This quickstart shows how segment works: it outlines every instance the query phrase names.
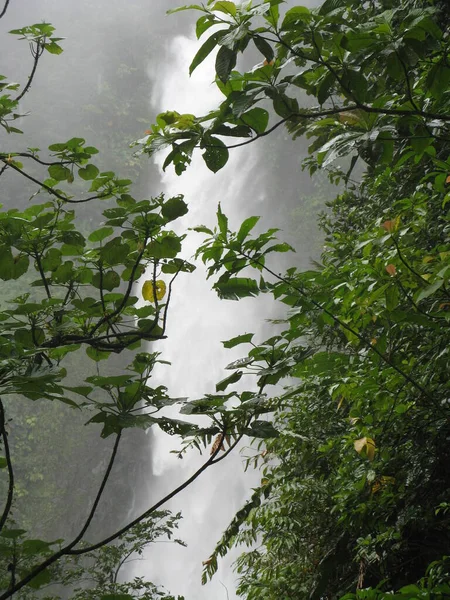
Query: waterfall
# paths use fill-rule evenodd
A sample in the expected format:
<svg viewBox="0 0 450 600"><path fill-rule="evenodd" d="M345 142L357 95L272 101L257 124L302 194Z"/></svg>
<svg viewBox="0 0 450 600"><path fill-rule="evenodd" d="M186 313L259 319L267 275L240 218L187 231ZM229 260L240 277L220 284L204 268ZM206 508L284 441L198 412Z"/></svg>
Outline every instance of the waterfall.
<svg viewBox="0 0 450 600"><path fill-rule="evenodd" d="M214 393L216 383L227 375L224 366L242 355L243 349L225 350L220 342L244 332L261 333L262 320L273 315L273 301L268 298L245 299L238 302L220 301L211 290L211 283L206 281L204 265L198 264L194 274L179 276L174 287L169 318L168 339L157 347L173 365L160 368L157 382L167 386L171 395L197 398L206 393ZM235 598L235 577L231 567L232 558L227 556L213 581L202 588L200 581L203 560L207 559L227 524L249 496L251 487L257 483L257 472L243 472L243 456L237 450L226 460L208 470L192 485L168 505L174 512L182 510L183 514L179 537L187 542L188 548L167 544L156 544L147 549L145 566L140 565L135 569L156 583L165 585L173 594L184 594L187 600ZM214 226L218 201L229 218L231 226L236 228L243 219L253 214L260 214L263 208L264 192L255 185L255 171L258 167L258 148L249 147L233 152L225 169L214 176L204 165L200 156L196 156L190 168L180 178L169 171L162 176L163 192L168 196L184 193L190 212L181 219L178 233L199 224ZM196 42L178 35L166 47L166 59L158 64L149 66L149 76L153 81L152 114L166 109L203 114L220 102L220 94L210 80L214 65L203 64L189 79L188 73L189 59L195 54ZM148 495L142 505L148 505L186 479L208 456L208 448L202 457L192 451L182 461L169 451L180 446L173 438L157 430L151 432L153 472L149 478ZM184 257L190 261L197 245L202 241L201 235L191 232L184 244ZM253 390L256 382L247 380L241 385Z"/></svg>

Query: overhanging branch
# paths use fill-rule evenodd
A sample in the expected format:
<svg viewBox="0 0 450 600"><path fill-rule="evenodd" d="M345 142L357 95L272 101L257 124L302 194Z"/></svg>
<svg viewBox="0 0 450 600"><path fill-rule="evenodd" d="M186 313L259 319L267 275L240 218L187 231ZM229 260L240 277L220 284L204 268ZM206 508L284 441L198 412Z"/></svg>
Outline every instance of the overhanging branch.
<svg viewBox="0 0 450 600"><path fill-rule="evenodd" d="M14 476L7 434L5 427L5 415L4 406L2 401L0 398L0 436L3 442L5 453L5 457L7 464L9 482L8 483L8 490L6 503L0 521L0 531L2 530L11 509L14 491Z"/></svg>

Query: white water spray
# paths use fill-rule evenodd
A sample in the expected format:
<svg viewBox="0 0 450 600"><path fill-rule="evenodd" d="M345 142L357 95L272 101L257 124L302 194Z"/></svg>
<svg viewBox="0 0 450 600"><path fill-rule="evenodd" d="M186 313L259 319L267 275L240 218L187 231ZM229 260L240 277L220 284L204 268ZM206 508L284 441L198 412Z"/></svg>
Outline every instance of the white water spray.
<svg viewBox="0 0 450 600"><path fill-rule="evenodd" d="M220 342L245 332L258 332L263 319L270 317L274 307L269 298L245 299L238 303L219 300L211 290L211 283L206 280L204 267L197 263L197 271L189 275L180 275L174 287L166 340L161 348L164 359L171 361L172 367L161 369L159 382L167 386L171 395L195 398L215 391L215 384L227 375L224 366L242 355L243 349L225 350ZM154 544L146 554L145 575L155 583L164 585L174 594L184 594L187 600L235 599L235 576L230 565L239 553L235 552L223 560L215 579L203 588L200 583L203 560L207 559L228 523L249 496L257 478L257 472L243 474L243 457L237 451L218 465L210 468L193 484L167 505L174 511L182 510L184 516L178 536L188 543L187 549L171 544ZM231 221L231 227L237 227L243 219L258 212L259 199L264 197L254 184L258 160L256 148L246 148L241 151L234 151L225 169L214 176L204 165L200 156L195 157L192 164L180 179L169 171L162 178L163 190L167 197L183 193L189 206L189 214L179 221L181 229L201 224L214 227L218 201ZM195 53L196 43L185 37L175 37L167 48L167 60L159 62L160 68L149 67L149 75L155 84L151 111L156 112L166 109L204 114L220 102L220 94L207 78L213 71L212 65L203 65L189 80L188 73L189 60ZM173 438L157 430L152 433L153 472L145 504L150 504L187 479L206 459L207 455L190 454L182 461L169 451L178 446ZM184 244L184 257L189 260L202 239L200 234L191 233ZM245 381L247 389L254 387L256 382Z"/></svg>

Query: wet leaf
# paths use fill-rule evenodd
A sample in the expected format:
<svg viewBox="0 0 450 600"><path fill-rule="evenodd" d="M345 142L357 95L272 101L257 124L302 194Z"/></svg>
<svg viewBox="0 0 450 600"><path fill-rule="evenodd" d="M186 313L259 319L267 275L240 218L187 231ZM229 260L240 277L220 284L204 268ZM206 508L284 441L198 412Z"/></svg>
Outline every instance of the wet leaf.
<svg viewBox="0 0 450 600"><path fill-rule="evenodd" d="M162 300L165 295L166 291L166 283L162 280L158 280L154 281L152 280L148 280L143 284L142 291L142 297L146 300L151 302L155 302L155 297L157 301Z"/></svg>
<svg viewBox="0 0 450 600"><path fill-rule="evenodd" d="M373 439L369 437L364 437L354 441L354 447L357 453L364 457L368 458L369 461L373 461L375 453L375 443Z"/></svg>

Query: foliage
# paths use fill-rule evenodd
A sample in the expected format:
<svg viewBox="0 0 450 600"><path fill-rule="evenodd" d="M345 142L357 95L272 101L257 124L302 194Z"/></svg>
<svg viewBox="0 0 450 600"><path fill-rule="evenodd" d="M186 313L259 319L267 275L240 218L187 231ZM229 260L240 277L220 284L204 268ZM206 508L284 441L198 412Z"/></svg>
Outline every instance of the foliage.
<svg viewBox="0 0 450 600"><path fill-rule="evenodd" d="M204 581L216 571L218 558L240 543L250 547L235 563L240 576L239 593L246 598L412 598L448 595L449 570L446 555L450 539L447 505L450 486L447 466L449 458L448 349L450 252L448 214L450 73L448 21L439 3L423 0L381 1L327 0L317 9L296 6L282 13L282 1L259 2L213 2L181 8L198 10L197 37L208 36L191 63L191 73L216 49L216 84L226 98L215 111L200 117L168 111L159 115L150 133L136 144L148 154L170 147L163 167L173 164L178 175L186 169L196 148L202 149L204 162L214 173L226 164L230 148L252 143L284 124L294 139L302 135L313 139L305 165L311 173L325 169L334 183L344 182L346 190L330 203L330 213L321 220L327 239L321 265L304 273L292 268L283 276L271 269L268 254L291 249L274 241L275 229L252 238L256 218L247 219L238 232L231 232L220 206L214 231L202 226L196 230L208 236L199 250L220 298L235 299L267 292L287 306L282 333L258 345L243 335L228 343L251 343L250 352L230 366L236 373L226 384L256 373L259 385L272 385L284 380L286 388L263 399L268 411L273 411L275 431L248 461L262 465L262 483L231 524L205 564ZM261 63L243 74L235 69L238 56L252 43L261 56ZM351 179L358 160L362 167L360 181ZM226 144L230 137L249 139ZM272 117L265 108L269 102L276 117Z"/></svg>
<svg viewBox="0 0 450 600"><path fill-rule="evenodd" d="M158 538L166 538L171 540L182 514L171 516L169 511L157 511L149 518L144 520L118 539L116 544L102 547L81 557L77 556L67 558L59 564L41 573L31 585L20 592L20 599L25 600L32 600L38 596L38 589L45 586L45 600L60 600L70 590L71 597L75 600L126 600L137 597L146 600L184 600L166 594L164 590L140 577L135 577L132 581L122 582L121 571L130 561L142 559L143 551L146 545L157 542ZM14 534L2 535L2 555L9 553L9 563L15 562L20 572L25 573L32 568L36 561L45 559L51 552L51 547L59 544L61 540L48 544L39 540L24 539L24 530L15 530ZM2 574L2 589L7 588L10 575L6 569ZM181 540L174 538L173 542L185 545Z"/></svg>
<svg viewBox="0 0 450 600"><path fill-rule="evenodd" d="M23 185L21 193L31 196L27 204L21 199L0 212L1 279L3 283L0 310L0 435L3 452L0 462L3 473L4 508L0 517L1 598L25 597L59 581L69 589L78 578L93 577L95 587L74 589L79 598L159 597L162 593L152 584L138 578L131 582L119 584L113 576L130 553L140 553L145 545L161 535L171 535L178 517L167 517L162 526L155 526L154 516L162 518L158 508L231 452L245 433L267 438L273 430L259 418L266 408L255 401L246 403L256 393L218 394L190 402L169 396L165 385L151 386L154 367L164 362L153 345L165 338L172 292L177 275L194 271L195 266L182 258L182 243L187 234L178 235L171 228L173 221L186 215L188 208L182 196L138 199L131 194L132 181L97 166L98 150L80 136L50 144L47 151L36 147L0 151L0 176L15 176ZM17 442L22 458L26 431L17 429L14 438L10 437L11 419L35 426L32 411L27 412L26 404L45 401L61 403L101 428L101 436L113 441L100 484L88 509L70 540L38 540L25 529L14 507L22 489L16 480L24 465L15 462L16 456L10 442ZM213 442L210 456L189 478L128 523L113 523L111 534L89 545L86 541L121 446L123 430L133 428L147 429L154 425L182 440L181 455L193 446L201 450ZM11 124L19 118L18 103L32 85L43 51L58 55L63 51L51 25L43 22L11 32L29 41L33 62L32 73L23 88L1 76L0 124L8 135L23 133ZM163 408L177 403L183 414L201 414L207 417L203 426L163 415ZM81 209L89 203L101 206L102 224L86 223ZM81 379L71 372L71 358L81 355L90 363ZM111 372L111 359L128 350L134 351L127 367ZM144 274L148 278L137 296L138 281ZM230 382L221 381L216 388L222 392ZM9 407L20 396L21 408ZM34 464L30 476L41 477ZM151 352L141 344L152 342ZM48 431L52 443L58 439Z"/></svg>

